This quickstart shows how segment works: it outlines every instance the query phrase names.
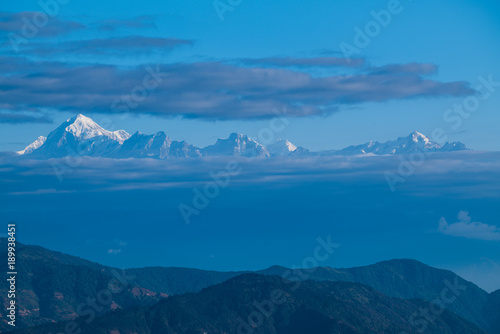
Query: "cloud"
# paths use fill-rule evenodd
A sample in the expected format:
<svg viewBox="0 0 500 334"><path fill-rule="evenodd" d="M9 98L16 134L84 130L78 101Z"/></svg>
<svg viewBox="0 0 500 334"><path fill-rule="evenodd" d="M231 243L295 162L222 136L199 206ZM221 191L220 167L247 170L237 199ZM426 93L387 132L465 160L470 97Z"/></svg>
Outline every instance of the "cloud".
<svg viewBox="0 0 500 334"><path fill-rule="evenodd" d="M52 123L53 121L52 119L45 115L41 116L35 116L27 114L19 113L6 113L0 112L0 124L3 123L17 124L24 123Z"/></svg>
<svg viewBox="0 0 500 334"><path fill-rule="evenodd" d="M439 222L439 227L438 229L441 233L452 236L468 238L468 239L489 240L500 240L500 229L496 226L492 225L488 225L480 222L472 222L468 212L464 211L460 211L457 217L459 221L455 223L449 224L443 216Z"/></svg>
<svg viewBox="0 0 500 334"><path fill-rule="evenodd" d="M422 75L427 74L433 74L437 73L438 68L435 64L425 63L410 63L406 64L394 64L378 67L371 68L369 72L372 74L382 75L393 74L418 74Z"/></svg>
<svg viewBox="0 0 500 334"><path fill-rule="evenodd" d="M138 16L128 19L111 19L103 20L97 23L99 30L104 31L115 31L122 28L136 29L155 28L157 27L154 21L154 16L148 15L141 15L143 16Z"/></svg>
<svg viewBox="0 0 500 334"><path fill-rule="evenodd" d="M115 239L113 243L121 247L122 248L112 248L108 249L107 253L112 255L116 255L122 252L123 251L123 247L126 247L128 243L125 241L119 239Z"/></svg>
<svg viewBox="0 0 500 334"><path fill-rule="evenodd" d="M177 47L185 45L193 45L192 41L174 38L137 36L128 36L124 37L117 37L97 39L81 40L70 41L54 44L39 43L29 45L30 49L26 51L34 55L68 54L83 55L81 54L96 55L118 54L125 55L145 53L150 53L154 51L170 51Z"/></svg>
<svg viewBox="0 0 500 334"><path fill-rule="evenodd" d="M22 31L28 31L28 37L32 34L37 37L50 37L62 35L69 33L73 31L85 28L85 25L75 21L63 20L53 16L49 16L47 13L34 11L24 11L26 12L10 13L0 13L0 32L9 33L14 33L22 37L27 37ZM46 24L39 24L38 22L46 22Z"/></svg>
<svg viewBox="0 0 500 334"><path fill-rule="evenodd" d="M54 189L39 189L34 191L17 192L13 192L9 194L12 195L37 195L56 194L66 194L74 192L72 191L67 190L61 191Z"/></svg>
<svg viewBox="0 0 500 334"><path fill-rule="evenodd" d="M251 65L267 65L281 67L291 67L295 66L300 67L335 67L339 66L346 67L359 67L365 65L365 60L361 58L353 59L348 59L344 57L326 57L304 58L282 57L275 57L273 58L248 58L240 59L240 63Z"/></svg>
<svg viewBox="0 0 500 334"><path fill-rule="evenodd" d="M339 75L316 77L303 71L287 69L247 67L216 62L202 62L141 66L133 68L121 68L110 65L77 65L58 62L28 61L23 58L0 58L0 102L0 108L11 111L32 110L44 108L83 113L90 111L104 113L122 112L143 113L166 116L179 116L187 118L220 119L251 119L275 117L274 109L286 110L287 116L296 117L323 115L338 111L340 106L370 102L383 102L396 99L404 99L470 95L474 92L466 82L443 82L426 79L419 74L409 73L372 74L362 73L349 76ZM144 89L145 83L155 88ZM136 95L131 97L133 91Z"/></svg>
<svg viewBox="0 0 500 334"><path fill-rule="evenodd" d="M385 178L386 171L398 171L400 164L400 156L379 156L345 157L339 156L281 159L242 159L230 157L210 157L194 159L172 159L166 160L144 159L113 159L82 157L76 160L64 158L60 159L36 160L0 153L0 164L6 170L0 170L0 179L9 181L2 184L0 194L9 197L11 192L23 192L27 195L40 189L56 189L60 192L77 190L75 194L83 194L96 191L125 192L142 190L167 191L178 189L186 189L190 190L213 180L207 171L225 171L228 159L237 162L242 169L241 175L231 181L231 187L241 186L246 187L253 185L282 186L306 185L329 182L338 186L340 192L360 192L353 184L362 184L367 187L378 187L384 193L391 194ZM403 196L413 196L430 198L467 199L500 198L500 184L492 182L500 177L500 152L483 152L465 151L429 154L426 158L426 162L412 178L408 178L397 191ZM53 197L65 197L65 193L51 193ZM63 183L56 176L62 172Z"/></svg>

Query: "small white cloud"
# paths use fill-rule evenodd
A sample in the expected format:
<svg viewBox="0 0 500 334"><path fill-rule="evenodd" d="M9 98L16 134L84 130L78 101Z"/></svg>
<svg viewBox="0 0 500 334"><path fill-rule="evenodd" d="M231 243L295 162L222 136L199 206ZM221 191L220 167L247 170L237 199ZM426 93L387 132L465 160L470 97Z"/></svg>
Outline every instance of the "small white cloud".
<svg viewBox="0 0 500 334"><path fill-rule="evenodd" d="M8 194L13 195L17 195L15 196L22 195L36 195L55 194L65 194L75 192L73 191L62 190L50 189L39 189L35 191L13 192Z"/></svg>
<svg viewBox="0 0 500 334"><path fill-rule="evenodd" d="M438 229L441 233L452 236L461 237L472 239L487 240L500 240L500 228L494 225L490 225L479 222L472 222L471 218L468 212L464 211L460 211L457 217L459 221L451 224L449 224L443 216L440 220Z"/></svg>
<svg viewBox="0 0 500 334"><path fill-rule="evenodd" d="M115 255L121 252L123 250L121 249L108 249L108 252L106 253L110 254Z"/></svg>

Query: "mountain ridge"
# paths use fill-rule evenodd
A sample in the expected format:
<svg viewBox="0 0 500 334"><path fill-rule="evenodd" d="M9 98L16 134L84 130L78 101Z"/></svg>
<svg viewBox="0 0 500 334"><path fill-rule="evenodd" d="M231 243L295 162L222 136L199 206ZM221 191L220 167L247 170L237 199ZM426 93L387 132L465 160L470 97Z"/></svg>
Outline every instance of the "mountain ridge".
<svg viewBox="0 0 500 334"><path fill-rule="evenodd" d="M302 157L336 155L346 156L355 155L385 155L408 154L416 152L446 152L468 150L466 146L459 142L448 142L442 145L433 142L423 134L415 131L408 136L385 142L371 141L364 144L350 146L340 150L312 152L304 147L296 146L286 139L280 139L269 145L265 146L246 135L237 133L231 133L228 138L220 138L212 145L200 148L183 141L174 141L162 131L149 135L143 134L138 131L132 135L123 130L109 131L103 128L90 118L79 114L67 120L45 137L40 136L23 150L16 152L18 156L25 156L44 159L77 156L103 157L116 159L139 158L148 158L161 159L212 156L239 156L251 158L265 158Z"/></svg>
<svg viewBox="0 0 500 334"><path fill-rule="evenodd" d="M306 281L297 286L292 281L288 281L276 276L266 276L255 274L244 274L219 284L208 287L195 294L186 294L168 298L152 306L112 312L97 318L87 325L83 319L77 320L75 324L83 334L116 333L211 333L215 334L232 333L257 333L296 334L310 332L317 334L346 333L421 333L423 328L427 333L485 333L476 326L446 310L423 324L412 323L412 314L418 314L419 309L431 308L429 303L422 301L411 301L389 297L365 285L349 282L322 282ZM63 330L67 323L58 323L14 332L45 334Z"/></svg>
<svg viewBox="0 0 500 334"><path fill-rule="evenodd" d="M113 303L123 309L127 309L131 307L152 305L168 296L182 295L188 293L197 293L207 288L227 281L241 275L252 274L267 276L279 276L283 279L292 280L323 282L347 282L365 285L391 298L424 300L428 303L441 296L444 289L449 288L446 282L466 286L459 294L454 302L444 304L446 309L492 333L496 333L500 326L500 319L496 311L500 305L500 289L490 294L448 270L437 269L412 259L393 259L366 266L349 268L318 267L313 269L290 269L277 265L258 271L241 271L225 272L177 267L151 267L126 269L124 274L133 278L128 289L119 295L114 296ZM47 322L55 322L67 320L73 316L79 303L84 302L89 294L95 294L98 288L113 278L113 268L101 265L81 258L49 250L42 247L18 244L18 257L23 266L22 271L26 274L19 282L19 288L25 291L19 305L29 317L20 319L20 324L32 326ZM2 296L6 296L7 283L1 282L0 287ZM72 282L77 282L83 292L79 291ZM1 238L0 246L5 244L5 238ZM0 319L4 318L3 311L0 311ZM8 328L1 324L0 330ZM59 299L62 294L63 300Z"/></svg>

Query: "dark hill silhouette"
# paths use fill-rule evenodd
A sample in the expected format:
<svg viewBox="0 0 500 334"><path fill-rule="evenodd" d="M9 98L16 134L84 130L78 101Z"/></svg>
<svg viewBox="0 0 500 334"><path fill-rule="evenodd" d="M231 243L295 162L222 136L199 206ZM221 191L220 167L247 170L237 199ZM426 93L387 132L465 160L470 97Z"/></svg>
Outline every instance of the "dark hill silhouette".
<svg viewBox="0 0 500 334"><path fill-rule="evenodd" d="M171 297L149 308L144 307L114 312L96 319L88 324L81 320L77 325L82 334L127 333L149 334L172 333L209 333L213 334L238 333L300 334L307 333L321 334L344 333L417 333L424 328L426 333L472 334L484 332L476 326L446 310L434 319L418 325L412 325L409 320L421 308L429 308L429 303L422 301L410 301L389 297L367 286L356 283L344 282L325 282L305 281L296 286L294 282L284 281L281 277L252 274L244 274L217 285L205 289L195 294L187 294ZM66 324L62 323L14 332L21 334L40 334L57 333L64 330Z"/></svg>
<svg viewBox="0 0 500 334"><path fill-rule="evenodd" d="M431 267L414 260L401 259L381 262L369 266L339 269L324 267L302 270L293 270L278 266L274 266L256 273L269 276L281 276L290 280L339 281L364 284L390 297L411 300L424 300L428 302L439 302L443 291L447 289L446 297L455 297L449 293L451 286L458 286L458 293L453 302L442 303L445 308L491 333L500 333L500 290L489 294L472 283L464 280L452 272ZM37 246L29 246L18 243L17 251L18 271L23 274L18 276L18 304L20 312L18 317L17 328L29 327L45 323L65 321L77 317L77 307L89 298L95 298L100 291L120 286L115 274L124 275L121 271L73 256L53 251ZM113 302L104 306L96 315L103 315L116 308L129 309L138 306L151 306L168 295L176 295L198 292L203 289L223 282L249 272L222 272L183 268L150 267L146 268L126 269L125 275L134 277L123 291L112 294ZM1 311L0 331L13 329L6 322L4 307ZM6 306L7 282L3 280L0 284L0 292ZM6 250L5 239L0 239L0 247Z"/></svg>

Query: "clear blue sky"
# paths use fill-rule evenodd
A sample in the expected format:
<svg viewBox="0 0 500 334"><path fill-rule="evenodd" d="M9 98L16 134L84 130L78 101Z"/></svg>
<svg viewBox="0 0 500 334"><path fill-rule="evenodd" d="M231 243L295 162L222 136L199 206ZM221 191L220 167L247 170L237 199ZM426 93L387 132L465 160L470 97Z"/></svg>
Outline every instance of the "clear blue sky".
<svg viewBox="0 0 500 334"><path fill-rule="evenodd" d="M224 14L224 21L220 20L211 1L88 1L72 0L60 7L57 17L50 19L84 24L84 28L51 36L36 36L14 57L24 57L34 61L47 60L70 64L80 63L89 64L103 63L115 65L138 66L145 64L215 61L230 61L234 59L280 57L310 58L328 56L342 57L339 46L343 41L352 45L356 26L364 28L373 18L369 12L387 9L388 1L311 1L305 4L301 1L279 1L245 0ZM391 64L432 63L439 67L437 73L423 77L441 82L467 81L474 88L478 82L477 77L491 75L500 82L500 46L497 41L500 30L500 4L495 1L417 1L401 0L402 12L393 15L390 24L383 28L357 56L366 60L366 67L378 67ZM290 126L280 135L299 145L315 150L342 147L371 140L386 140L405 135L415 130L430 134L434 128L441 127L447 130L450 140L460 140L475 149L498 150L500 140L498 107L500 100L500 91L487 100L456 130L443 121L443 113L455 103L463 101L465 97L425 96L382 101L339 104L339 111L320 116L292 118ZM185 139L196 145L203 146L236 130L254 136L269 121L241 119L216 121L203 117L195 120L175 118L175 112L183 113L179 108L167 116L143 114L140 106L136 111L138 115L123 119L111 115L115 127L134 132L138 130L147 133L163 130L174 139ZM125 53L89 54L80 50L43 53L44 50L57 48L62 42L109 38L131 36L171 38L190 41L190 44L177 46L166 52L156 50ZM31 142L39 135L45 135L66 118L76 113L48 104L36 108L37 115L43 113L55 123L0 123L0 150L16 150ZM4 3L2 9L6 14L41 10L37 0ZM363 68L348 69L340 67L328 70L324 68L303 68L299 70L318 76L340 73L355 74ZM93 106L83 106L79 111L99 121L110 116L93 112ZM106 22L122 22L112 30L101 28ZM3 109L4 113L27 113L18 103L17 110ZM1 52L7 56L13 56L8 44L4 44ZM4 29L3 37L6 42L8 30Z"/></svg>

